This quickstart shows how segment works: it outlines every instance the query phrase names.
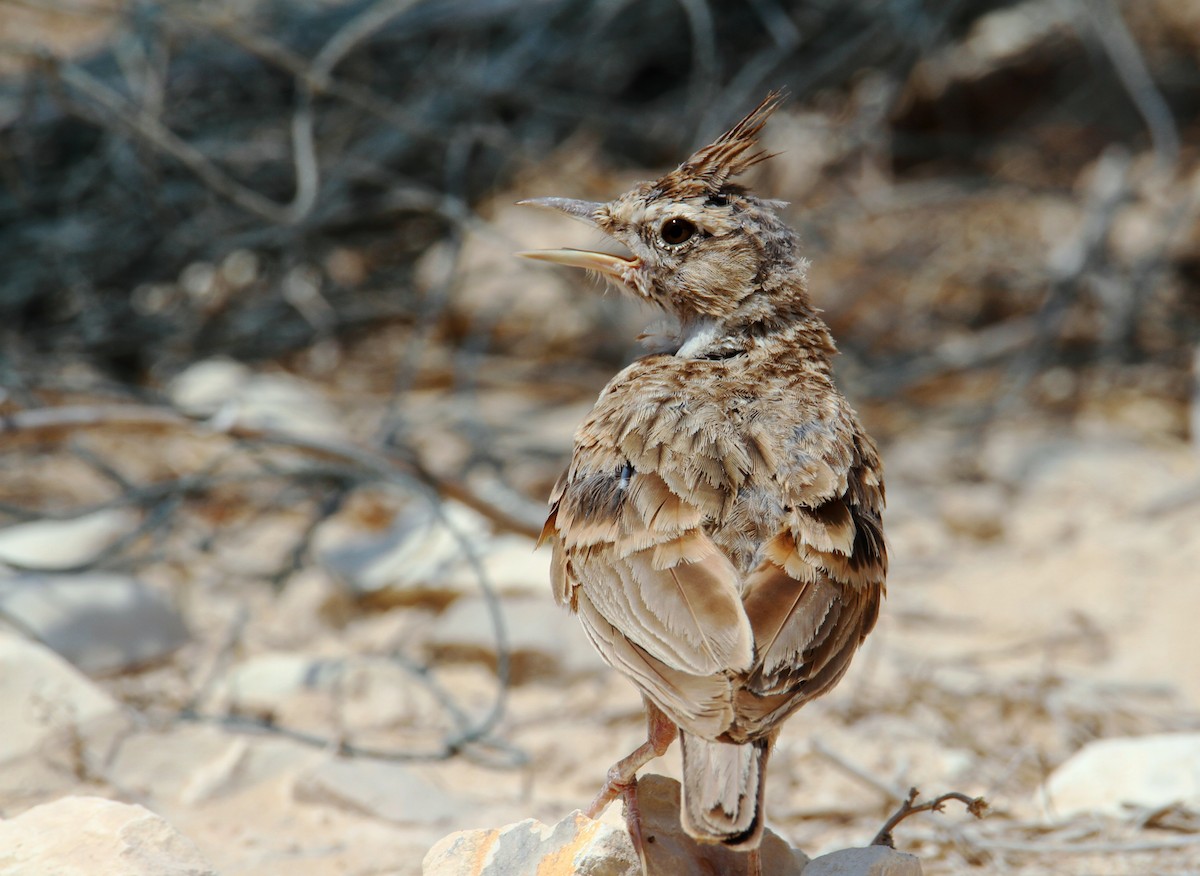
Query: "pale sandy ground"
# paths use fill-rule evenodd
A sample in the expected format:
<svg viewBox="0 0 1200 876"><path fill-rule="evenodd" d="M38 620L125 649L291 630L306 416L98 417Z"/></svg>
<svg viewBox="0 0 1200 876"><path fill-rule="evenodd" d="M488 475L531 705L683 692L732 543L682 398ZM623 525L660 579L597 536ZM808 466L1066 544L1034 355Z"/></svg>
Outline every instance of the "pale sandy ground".
<svg viewBox="0 0 1200 876"><path fill-rule="evenodd" d="M1078 843L1154 843L1179 833L1137 830L1118 820L1077 817L1062 827L1046 822L1037 787L1047 773L1092 737L1197 728L1200 594L1196 586L1200 557L1200 469L1194 449L1180 443L1147 443L1095 424L1067 436L1025 426L997 427L982 450L990 481L951 485L938 470L953 434L916 432L890 447L889 535L894 562L885 617L840 689L792 718L772 759L769 803L773 827L811 854L867 842L910 784L930 795L951 790L988 797L995 813L977 824L952 804L944 816L922 815L897 830L898 847L923 855L927 874L967 872L977 860L985 873L1195 873L1198 848L1146 853L1077 854ZM419 606L351 616L341 627L320 619L337 591L316 571L279 598L222 575L248 554L238 554L196 580L186 611L201 638L167 668L100 682L149 716L102 775L43 780L37 793L10 784L0 804L8 817L37 801L68 793L97 793L147 805L195 841L222 874L416 874L425 849L452 829L501 825L528 817L554 822L591 797L609 764L638 744L643 730L638 697L627 683L593 661L574 620L551 609L543 580L504 600L515 641L528 641L553 626L555 640L514 688L497 736L528 757L524 767L498 768L459 759L404 765L366 763L348 782L361 796L313 788L312 769L329 767L328 754L290 742L169 719L164 708L178 699L186 670L214 657L222 618L249 611L241 645L227 658L234 669L263 653L335 658L388 652L425 653L437 626L431 610ZM336 695L310 690L262 694L280 722L327 732L338 725L380 745L404 748L437 740L438 712L402 674L365 674ZM468 660L438 664L436 675L466 702L484 706L492 692L492 671L482 662ZM550 409L542 439L566 442L561 412ZM673 749L650 769L678 777L678 755ZM251 553L266 551L266 528L251 538ZM525 557L531 575L545 561Z"/></svg>
<svg viewBox="0 0 1200 876"><path fill-rule="evenodd" d="M1197 849L1157 856L1065 854L1054 832L1044 840L1051 854L1006 854L998 843L1038 837L1017 827L1043 818L1036 788L1044 775L1091 736L1192 727L1200 690L1200 638L1193 632L1200 613L1200 503L1195 498L1171 508L1171 500L1200 477L1195 453L1184 445L1146 446L1101 430L1082 437L1053 437L1016 429L998 434L987 449L996 482L952 489L922 476L939 459L939 435L917 436L893 449L889 531L894 559L886 614L854 670L836 693L792 718L773 760L769 795L773 826L811 854L868 841L893 804L878 787L986 795L997 814L977 827L952 806L944 817L923 816L898 831L900 847L924 855L927 873L962 873L966 864L952 845L955 839L989 856L987 870L1027 873L1105 873L1190 872ZM301 806L289 799L287 776L213 804L173 807L165 814L207 850L222 873L261 873L266 859L293 873L415 873L422 848L450 829L503 824L530 816L552 822L589 799L609 764L639 743L642 731L638 698L626 682L601 669L568 677L542 677L514 688L501 735L530 756L526 768L498 771L459 761L417 767L414 771L458 800L462 809L435 826L397 828L328 806ZM1074 840L1148 839L1103 821ZM469 664L450 670L451 684L484 686L483 669ZM678 777L678 756L673 750L650 769ZM993 540L981 541L961 529L987 532ZM574 619L556 619L574 637Z"/></svg>

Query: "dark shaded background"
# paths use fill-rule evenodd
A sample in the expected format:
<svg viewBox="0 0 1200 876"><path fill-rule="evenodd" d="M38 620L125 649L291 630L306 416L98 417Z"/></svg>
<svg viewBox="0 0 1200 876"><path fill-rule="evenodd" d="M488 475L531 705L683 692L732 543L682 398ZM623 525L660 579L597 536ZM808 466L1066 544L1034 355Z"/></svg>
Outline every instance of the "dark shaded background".
<svg viewBox="0 0 1200 876"><path fill-rule="evenodd" d="M27 41L3 46L20 65L0 81L0 246L4 384L36 387L41 363L66 355L83 357L122 384L139 385L217 352L247 359L272 357L385 320L410 320L423 306L413 285L412 264L433 242L460 237L478 202L572 138L594 144L596 159L613 168L668 166L776 87L789 88L795 108L814 108L838 120L851 143L842 163L868 159L897 183L936 182L959 197L1003 185L1037 193L1075 189L1085 168L1110 146L1155 153L1169 175L1192 168L1200 87L1195 34L1185 31L1185 12L1164 21L1157 3L1119 7L1108 0L1067 5L1066 23L1034 24L1011 52L955 68L955 48L983 15L1012 4L1004 0L707 3L700 0L629 2L385 2L357 0L343 3L263 2L252 4L142 2L120 5L96 50L65 56ZM1175 369L1186 369L1186 345L1196 335L1198 264L1194 251L1170 251L1118 281L1131 303L1105 345L1065 343L1052 325L1047 364L1155 358ZM221 301L162 290L145 302L145 284L173 284L194 261L216 263L238 248L255 252L264 268L253 286ZM315 325L280 293L281 278L296 264L318 262L338 246L362 252L367 269L352 279L322 276L320 292L332 309ZM844 346L874 369L921 368L928 331L883 341L846 321L837 327ZM1042 290L987 289L986 301L938 326L980 331L1020 315L1047 315ZM1139 307L1155 284L1177 286L1165 321L1172 337L1148 346L1140 336ZM803 226L819 257L825 227L819 215ZM1052 7L1029 2L1013 18L1035 22ZM889 256L912 269L925 255L911 248ZM937 309L938 301L912 300L909 307Z"/></svg>

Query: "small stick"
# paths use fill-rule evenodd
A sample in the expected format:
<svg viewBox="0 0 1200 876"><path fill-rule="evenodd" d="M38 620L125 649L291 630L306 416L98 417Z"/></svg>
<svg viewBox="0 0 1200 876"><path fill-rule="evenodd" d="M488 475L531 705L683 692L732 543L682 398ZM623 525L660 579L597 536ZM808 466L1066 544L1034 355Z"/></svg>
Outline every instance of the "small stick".
<svg viewBox="0 0 1200 876"><path fill-rule="evenodd" d="M950 792L942 795L929 802L918 805L913 805L919 794L918 788L912 787L909 792L907 799L903 801L900 807L885 823L870 844L895 848L892 832L901 821L916 813L928 811L942 812L946 801L951 799L960 801L965 805L968 812L978 818L982 818L989 805L983 797L972 798L958 792Z"/></svg>

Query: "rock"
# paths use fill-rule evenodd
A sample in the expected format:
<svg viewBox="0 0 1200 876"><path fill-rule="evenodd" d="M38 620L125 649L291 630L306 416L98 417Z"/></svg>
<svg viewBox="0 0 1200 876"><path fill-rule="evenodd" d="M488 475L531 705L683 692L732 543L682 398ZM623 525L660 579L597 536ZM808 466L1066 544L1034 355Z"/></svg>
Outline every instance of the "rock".
<svg viewBox="0 0 1200 876"><path fill-rule="evenodd" d="M466 830L449 835L437 843L423 859L422 876L564 876L578 874L589 876L640 876L641 868L627 832L587 817L577 811L552 827L531 819L494 830Z"/></svg>
<svg viewBox="0 0 1200 876"><path fill-rule="evenodd" d="M296 653L271 653L257 656L235 665L217 686L213 693L213 699L223 701L225 707L239 714L253 714L265 717L276 716L280 705L288 699L305 690L331 690L342 673L342 661L324 660L309 655Z"/></svg>
<svg viewBox="0 0 1200 876"><path fill-rule="evenodd" d="M869 846L862 848L843 849L814 859L804 868L803 876L919 876L923 873L919 857L884 846Z"/></svg>
<svg viewBox="0 0 1200 876"><path fill-rule="evenodd" d="M264 428L310 438L345 439L343 419L314 386L287 375L255 373L242 364L227 359L212 359L192 365L174 378L168 388L168 395L176 406L190 415L211 418L223 428L236 425L248 428Z"/></svg>
<svg viewBox="0 0 1200 876"><path fill-rule="evenodd" d="M651 873L690 873L694 872L741 873L745 868L745 853L731 850L724 846L698 843L684 832L679 821L681 790L677 780L650 774L638 779L638 800L643 819L643 832L647 839L646 855ZM781 876L798 876L809 861L803 852L791 848L787 842L767 827L760 847L763 873Z"/></svg>
<svg viewBox="0 0 1200 876"><path fill-rule="evenodd" d="M576 811L552 827L531 819L497 829L462 831L444 838L430 850L423 862L423 876L571 876L640 876L641 868L626 830L591 819ZM698 843L683 832L679 822L680 786L675 780L649 774L639 780L638 791L648 869L653 874L744 873L747 855L718 845ZM774 876L799 876L809 859L768 829L762 843L762 872Z"/></svg>
<svg viewBox="0 0 1200 876"><path fill-rule="evenodd" d="M1053 772L1044 785L1041 794L1047 812L1053 816L1067 818L1082 813L1097 813L1115 816L1129 815L1128 807L1160 808L1177 802L1193 809L1200 809L1200 733L1180 733L1104 739L1090 742Z"/></svg>
<svg viewBox="0 0 1200 876"><path fill-rule="evenodd" d="M543 599L550 596L550 566L551 552L549 548L535 549L535 542L531 539L516 535L504 535L493 538L482 552L481 559L491 585L501 596L520 595L533 595ZM462 593L478 593L477 576L466 562L460 562L448 570L449 582Z"/></svg>
<svg viewBox="0 0 1200 876"><path fill-rule="evenodd" d="M231 733L217 727L201 724L184 724L165 730L143 730L133 733L123 741L106 773L106 778L124 793L146 799L170 800L192 805L227 797L288 772L297 772L322 760L325 756L321 752L283 737Z"/></svg>
<svg viewBox="0 0 1200 876"><path fill-rule="evenodd" d="M510 678L515 684L541 677L582 674L605 669L605 665L586 637L579 622L547 596L540 598L508 598L499 600L510 662ZM456 602L438 618L430 631L426 647L431 660L438 662L462 660L483 662L496 668L496 638L491 609L482 597L471 597Z"/></svg>
<svg viewBox="0 0 1200 876"><path fill-rule="evenodd" d="M0 822L0 876L186 876L215 876L215 872L192 843L159 816L139 805L130 805L96 797L71 796L33 808L12 819Z"/></svg>
<svg viewBox="0 0 1200 876"><path fill-rule="evenodd" d="M441 609L461 597L479 594L479 578L474 566L465 555L463 540L468 542L484 568L489 586L500 595L549 595L550 550L536 550L534 540L518 535L493 535L487 520L471 509L452 501L442 505L443 515L436 515L427 507L416 507L399 516L386 531L366 536L345 530L344 525L332 523L322 527L317 539L317 552L326 568L353 589L363 599L378 608L419 605Z"/></svg>
<svg viewBox="0 0 1200 876"><path fill-rule="evenodd" d="M429 687L394 660L367 656L342 659L324 659L298 653L269 653L247 659L233 666L206 698L204 708L210 712L230 712L274 721L291 726L323 726L332 710L336 710L340 726L349 731L380 728L421 727L432 731L445 729L445 707Z"/></svg>
<svg viewBox="0 0 1200 876"><path fill-rule="evenodd" d="M29 632L87 673L98 674L119 672L163 659L188 641L188 632L179 613L164 594L133 578L109 573L93 572L74 575L22 574L0 578L0 616L15 621L21 631Z"/></svg>
<svg viewBox="0 0 1200 876"><path fill-rule="evenodd" d="M416 507L399 516L384 533L363 537L348 535L334 520L319 529L314 542L322 564L364 598L381 608L397 606L426 605L441 609L462 595L461 575L449 581L449 571L463 562L463 539L468 540L475 550L485 551L489 538L488 526L482 516L459 503L447 502L442 505L442 515L436 515L426 507Z"/></svg>
<svg viewBox="0 0 1200 876"><path fill-rule="evenodd" d="M17 780L18 771L8 769L8 764L28 759L51 765L50 776L21 779L20 791L32 795L37 782L45 781L52 787L61 787L64 782L74 781L79 773L100 773L120 737L131 728L131 718L118 703L58 655L41 645L6 633L0 633L0 712L3 716L3 731L0 735L1 786L8 787Z"/></svg>
<svg viewBox="0 0 1200 876"><path fill-rule="evenodd" d="M295 799L301 802L325 805L382 819L396 824L423 825L439 823L462 813L463 806L439 788L431 784L407 766L385 762L361 760L332 759L317 765L298 778L294 790Z"/></svg>
<svg viewBox="0 0 1200 876"><path fill-rule="evenodd" d="M137 522L137 514L127 509L106 509L77 517L61 520L39 520L0 528L0 564L6 563L25 568L41 570L64 570L84 565L92 561L115 540L131 531Z"/></svg>

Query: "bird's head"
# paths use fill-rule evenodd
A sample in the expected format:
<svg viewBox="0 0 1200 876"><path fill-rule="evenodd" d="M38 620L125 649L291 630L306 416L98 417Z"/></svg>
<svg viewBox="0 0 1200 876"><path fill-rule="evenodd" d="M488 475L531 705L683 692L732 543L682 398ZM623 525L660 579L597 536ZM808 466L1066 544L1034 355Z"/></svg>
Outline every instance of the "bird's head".
<svg viewBox="0 0 1200 876"><path fill-rule="evenodd" d="M627 255L564 248L521 253L530 258L588 269L678 318L685 337L702 328L716 336L770 331L774 325L811 312L805 289L806 262L798 256L796 235L778 218L781 202L758 199L733 181L740 173L771 156L758 148L757 135L782 98L773 92L741 122L657 181L642 183L607 204L555 197L526 200L522 204L555 209L598 228L626 247Z"/></svg>

